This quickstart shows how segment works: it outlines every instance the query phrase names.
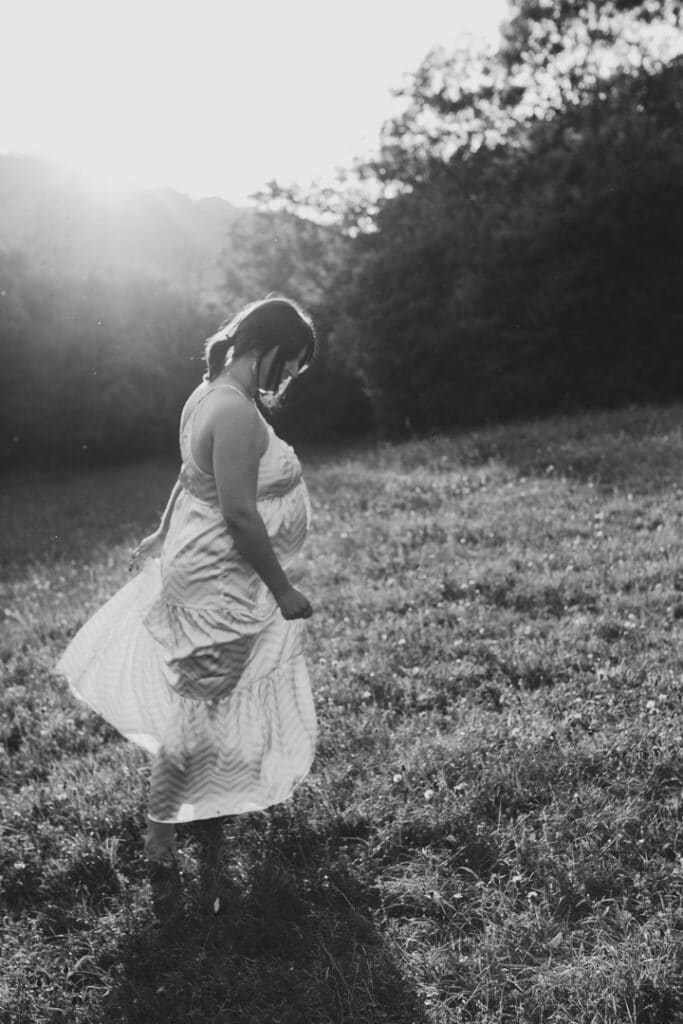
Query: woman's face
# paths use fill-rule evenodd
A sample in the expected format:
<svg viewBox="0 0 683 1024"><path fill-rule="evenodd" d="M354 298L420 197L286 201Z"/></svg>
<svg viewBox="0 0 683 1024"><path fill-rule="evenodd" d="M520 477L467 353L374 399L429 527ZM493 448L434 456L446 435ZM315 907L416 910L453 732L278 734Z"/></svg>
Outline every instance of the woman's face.
<svg viewBox="0 0 683 1024"><path fill-rule="evenodd" d="M260 362L259 373L259 387L262 381L268 381L271 369L278 356L278 352L277 348L273 348L263 356ZM298 355L285 362L282 373L282 384L284 384L289 380L296 378L302 370L301 365L302 355Z"/></svg>

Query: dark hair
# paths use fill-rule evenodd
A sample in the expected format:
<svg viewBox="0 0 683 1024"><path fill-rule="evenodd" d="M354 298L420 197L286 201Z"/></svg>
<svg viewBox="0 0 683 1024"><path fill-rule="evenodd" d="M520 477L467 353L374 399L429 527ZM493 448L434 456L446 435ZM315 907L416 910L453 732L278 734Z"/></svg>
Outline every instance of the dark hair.
<svg viewBox="0 0 683 1024"><path fill-rule="evenodd" d="M224 367L230 350L236 357L250 350L258 353L259 361L266 353L277 347L278 352L265 383L265 391L277 393L280 387L285 364L296 356L300 356L300 370L308 367L314 358L317 345L315 332L311 319L298 304L288 298L271 296L245 306L231 319L223 324L216 333L207 340L205 347L205 358L207 366L206 380L214 380Z"/></svg>

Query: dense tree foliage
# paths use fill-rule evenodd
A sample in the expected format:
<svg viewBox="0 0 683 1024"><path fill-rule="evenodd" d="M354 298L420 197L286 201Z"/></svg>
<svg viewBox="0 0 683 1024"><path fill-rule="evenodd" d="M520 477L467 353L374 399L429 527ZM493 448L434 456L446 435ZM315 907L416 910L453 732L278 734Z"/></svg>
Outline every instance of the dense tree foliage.
<svg viewBox="0 0 683 1024"><path fill-rule="evenodd" d="M346 297L357 349L373 387L383 423L393 429L406 423L422 428L566 408L672 397L683 392L682 326L683 144L681 60L666 61L678 38L659 34L646 48L639 22L674 28L678 10L666 4L529 3L519 3L500 52L492 56L431 54L413 78L404 114L386 127L380 158L364 170L382 182L386 193L374 220L375 231L358 238L352 272L346 276ZM638 61L630 50L621 53L624 14L641 45Z"/></svg>
<svg viewBox="0 0 683 1024"><path fill-rule="evenodd" d="M94 273L86 278L66 272L29 267L23 257L0 257L2 350L3 367L0 412L3 465L132 458L169 448L176 436L178 412L186 395L199 379L201 338L209 333L208 316L161 281L136 275L112 277Z"/></svg>

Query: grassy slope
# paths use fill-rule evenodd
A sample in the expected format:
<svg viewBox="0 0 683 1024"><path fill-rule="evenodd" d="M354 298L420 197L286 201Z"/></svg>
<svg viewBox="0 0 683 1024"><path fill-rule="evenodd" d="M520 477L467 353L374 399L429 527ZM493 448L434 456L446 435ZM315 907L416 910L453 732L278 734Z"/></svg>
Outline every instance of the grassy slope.
<svg viewBox="0 0 683 1024"><path fill-rule="evenodd" d="M50 480L43 476L5 481L0 499L4 572L1 710L3 962L0 971L0 1023L270 1022L598 1022L683 1021L682 665L683 571L679 558L683 491L683 409L603 414L308 459L316 527L309 546L310 590L318 607L310 639L310 658L321 725L316 769L289 804L226 823L222 853L208 828L182 827L180 881L150 878L139 853L149 764L66 692L49 669L75 627L126 579L126 553L162 507L173 467L143 466Z"/></svg>

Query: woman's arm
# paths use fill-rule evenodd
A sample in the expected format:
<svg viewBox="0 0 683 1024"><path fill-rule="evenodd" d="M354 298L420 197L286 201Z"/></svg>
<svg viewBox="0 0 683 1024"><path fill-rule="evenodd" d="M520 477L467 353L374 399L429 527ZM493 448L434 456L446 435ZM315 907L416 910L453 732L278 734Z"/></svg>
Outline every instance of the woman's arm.
<svg viewBox="0 0 683 1024"><path fill-rule="evenodd" d="M159 526L155 532L163 538L167 534L173 510L181 489L180 479L178 478L172 490L162 516Z"/></svg>
<svg viewBox="0 0 683 1024"><path fill-rule="evenodd" d="M246 404L242 398L229 398L217 412L213 432L212 461L221 509L228 529L238 551L255 570L274 596L285 618L291 619L311 616L312 610L306 597L293 587L277 558L256 504L256 495L259 464L267 442L265 428L255 408Z"/></svg>
<svg viewBox="0 0 683 1024"><path fill-rule="evenodd" d="M179 477L172 490L158 527L156 531L142 540L132 553L129 571L135 569L143 558L156 557L160 554L164 539L167 534L173 510L181 489Z"/></svg>

